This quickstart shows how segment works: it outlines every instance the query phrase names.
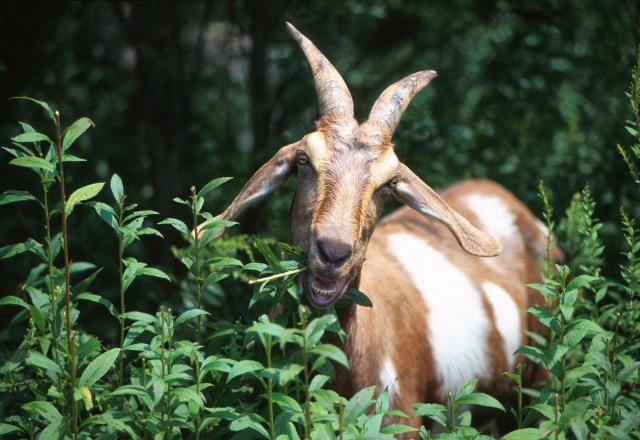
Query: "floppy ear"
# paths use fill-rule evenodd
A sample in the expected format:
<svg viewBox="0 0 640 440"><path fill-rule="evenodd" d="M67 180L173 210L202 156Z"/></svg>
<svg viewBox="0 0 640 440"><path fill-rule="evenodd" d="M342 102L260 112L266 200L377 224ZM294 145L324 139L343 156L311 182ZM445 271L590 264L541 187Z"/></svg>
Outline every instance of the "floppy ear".
<svg viewBox="0 0 640 440"><path fill-rule="evenodd" d="M216 219L231 220L235 219L241 212L248 208L257 204L277 188L288 178L295 167L295 154L300 142L299 141L281 148L274 156L259 169L255 173L249 180L227 209L221 214L215 217ZM204 222L198 226L197 231L198 235L202 235L204 226L209 222ZM224 234L224 228L218 235Z"/></svg>
<svg viewBox="0 0 640 440"><path fill-rule="evenodd" d="M481 256L496 256L502 252L502 245L495 238L471 225L465 218L449 207L437 193L417 176L404 164L399 164L398 180L394 189L394 196L401 202L411 207L417 211L442 223L452 232L461 247L470 254Z"/></svg>

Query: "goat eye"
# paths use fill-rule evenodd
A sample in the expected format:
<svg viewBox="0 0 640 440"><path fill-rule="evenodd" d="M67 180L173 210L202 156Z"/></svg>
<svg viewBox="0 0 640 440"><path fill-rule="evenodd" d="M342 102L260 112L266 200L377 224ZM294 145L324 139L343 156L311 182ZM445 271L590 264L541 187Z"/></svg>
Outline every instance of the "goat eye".
<svg viewBox="0 0 640 440"><path fill-rule="evenodd" d="M301 151L297 152L297 163L300 165L304 165L308 163L309 159L306 153L305 153Z"/></svg>
<svg viewBox="0 0 640 440"><path fill-rule="evenodd" d="M396 176L391 180L389 181L388 185L391 189L395 189L399 181L399 177L397 176Z"/></svg>

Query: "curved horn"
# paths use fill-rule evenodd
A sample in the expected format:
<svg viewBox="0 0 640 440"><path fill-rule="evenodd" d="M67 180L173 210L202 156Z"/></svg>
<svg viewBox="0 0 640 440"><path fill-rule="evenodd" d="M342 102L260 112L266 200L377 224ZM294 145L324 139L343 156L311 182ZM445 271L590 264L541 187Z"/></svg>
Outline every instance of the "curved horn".
<svg viewBox="0 0 640 440"><path fill-rule="evenodd" d="M404 111L405 111L413 97L425 87L431 80L437 76L436 72L432 70L425 70L410 75L393 84L383 91L374 104L369 115L367 123L374 124L380 128L384 136L390 139Z"/></svg>
<svg viewBox="0 0 640 440"><path fill-rule="evenodd" d="M296 41L304 53L311 68L314 78L319 107L320 117L333 113L347 116L352 118L354 114L353 102L349 91L346 84L336 69L317 48L313 43L288 22L286 22L287 30Z"/></svg>

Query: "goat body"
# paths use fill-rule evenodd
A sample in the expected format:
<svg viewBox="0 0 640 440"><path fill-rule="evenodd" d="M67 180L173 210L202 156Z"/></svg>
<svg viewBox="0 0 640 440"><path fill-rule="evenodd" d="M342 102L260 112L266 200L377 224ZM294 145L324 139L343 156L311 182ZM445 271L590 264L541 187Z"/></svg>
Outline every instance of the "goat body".
<svg viewBox="0 0 640 440"><path fill-rule="evenodd" d="M545 253L548 234L546 227L513 195L497 184L488 180L469 180L449 187L442 194L444 200L473 224L497 237L503 245L502 255L490 258L478 258L463 251L445 226L427 220L414 210L404 207L382 219L373 233L357 287L371 299L373 308L353 306L341 313L341 323L348 336L345 348L352 369L339 371L338 391L349 395L366 386L377 385L379 391L387 388L392 406L412 415L414 402L446 402L447 395L474 378L479 379L479 388L495 396L506 397L513 384L501 373L512 370L518 360L513 352L527 341L526 307L541 302L541 296L524 285L540 280L539 261ZM421 420L412 420L412 424L419 427Z"/></svg>

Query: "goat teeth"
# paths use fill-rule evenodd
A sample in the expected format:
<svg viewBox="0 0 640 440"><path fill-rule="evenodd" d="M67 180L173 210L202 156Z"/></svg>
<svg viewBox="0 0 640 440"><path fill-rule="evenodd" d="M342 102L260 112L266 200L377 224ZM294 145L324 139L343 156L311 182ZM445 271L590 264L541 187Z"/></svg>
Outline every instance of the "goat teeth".
<svg viewBox="0 0 640 440"><path fill-rule="evenodd" d="M316 288L315 291L322 296L330 296L335 292L332 290L325 290Z"/></svg>

